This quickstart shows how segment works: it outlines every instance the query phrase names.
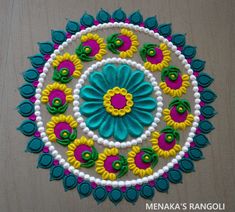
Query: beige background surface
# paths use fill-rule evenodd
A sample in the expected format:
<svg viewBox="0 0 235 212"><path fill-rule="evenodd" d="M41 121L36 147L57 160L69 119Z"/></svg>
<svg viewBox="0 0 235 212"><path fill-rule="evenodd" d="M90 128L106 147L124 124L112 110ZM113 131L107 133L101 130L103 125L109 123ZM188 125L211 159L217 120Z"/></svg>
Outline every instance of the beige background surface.
<svg viewBox="0 0 235 212"><path fill-rule="evenodd" d="M24 153L26 138L15 130L21 119L14 108L21 99L16 89L23 83L21 74L29 65L26 57L37 52L36 42L47 40L50 36L50 29L62 29L66 22L65 18L78 20L85 10L94 15L102 7L110 11L122 6L127 13L139 9L145 17L156 13L160 23L172 22L174 32L187 32L187 43L197 46L198 57L207 60L206 70L216 79L212 87L218 95L217 100L214 105L219 113L213 120L216 130L209 136L212 145L203 150L206 160L196 163L196 172L184 176L183 184L170 187L169 194L156 193L153 202L165 203L176 202L222 202L226 203L226 211L234 211L235 166L234 157L235 152L234 135L234 106L235 102L234 93L234 53L235 49L234 36L234 18L235 5L233 0L200 0L196 1L178 0L136 0L116 1L100 0L94 1L86 0L68 0L64 1L48 0L0 0L0 126L0 212L48 212L81 211L85 212L92 211L145 211L145 201L141 198L134 207L124 201L116 207L109 201L97 206L92 197L80 200L76 191L64 192L61 182L49 182L48 177L48 170L36 169L37 156Z"/></svg>

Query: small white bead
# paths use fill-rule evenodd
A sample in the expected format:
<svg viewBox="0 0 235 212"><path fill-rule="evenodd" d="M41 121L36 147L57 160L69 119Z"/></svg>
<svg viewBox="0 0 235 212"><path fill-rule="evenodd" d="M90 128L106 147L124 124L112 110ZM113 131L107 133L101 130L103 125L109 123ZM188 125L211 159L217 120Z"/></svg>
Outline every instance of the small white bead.
<svg viewBox="0 0 235 212"><path fill-rule="evenodd" d="M88 180L90 176L87 174L85 174L84 179L87 180Z"/></svg>
<svg viewBox="0 0 235 212"><path fill-rule="evenodd" d="M193 70L192 69L188 69L188 71L187 71L189 75L193 76Z"/></svg>
<svg viewBox="0 0 235 212"><path fill-rule="evenodd" d="M194 122L193 125L193 127L197 128L199 124L196 122Z"/></svg>
<svg viewBox="0 0 235 212"><path fill-rule="evenodd" d="M69 167L69 163L65 162L67 163L64 163L63 167L65 168L63 169L68 169Z"/></svg>
<svg viewBox="0 0 235 212"><path fill-rule="evenodd" d="M79 127L80 126L83 130L86 126L86 125L84 122L80 123Z"/></svg>
<svg viewBox="0 0 235 212"><path fill-rule="evenodd" d="M43 127L39 127L38 130L40 133L45 131L45 128Z"/></svg>
<svg viewBox="0 0 235 212"><path fill-rule="evenodd" d="M195 104L195 107L193 107L197 110L200 110L201 106L199 104Z"/></svg>
<svg viewBox="0 0 235 212"><path fill-rule="evenodd" d="M79 177L83 178L85 174L83 172L79 172Z"/></svg>
<svg viewBox="0 0 235 212"><path fill-rule="evenodd" d="M182 159L183 158L179 155L177 155L176 158L178 161Z"/></svg>
<svg viewBox="0 0 235 212"><path fill-rule="evenodd" d="M44 122L41 121L37 122L37 126L40 127L44 126L43 125L43 123Z"/></svg>
<svg viewBox="0 0 235 212"><path fill-rule="evenodd" d="M53 150L55 151L51 151L53 152L51 153L54 158L58 153L58 151L57 150Z"/></svg>
<svg viewBox="0 0 235 212"><path fill-rule="evenodd" d="M60 52L57 48L54 52L56 55L60 54Z"/></svg>
<svg viewBox="0 0 235 212"><path fill-rule="evenodd" d="M181 51L177 50L175 52L176 55L181 55Z"/></svg>
<svg viewBox="0 0 235 212"><path fill-rule="evenodd" d="M73 169L73 173L75 176L79 176L79 171L75 169L74 171Z"/></svg>
<svg viewBox="0 0 235 212"><path fill-rule="evenodd" d="M170 169L166 166L163 167L164 172L168 172L169 170Z"/></svg>
<svg viewBox="0 0 235 212"><path fill-rule="evenodd" d="M95 141L97 141L98 140L98 136L97 135L93 135L92 139Z"/></svg>
<svg viewBox="0 0 235 212"><path fill-rule="evenodd" d="M178 162L176 159L172 159L172 163L175 164L179 163Z"/></svg>
<svg viewBox="0 0 235 212"><path fill-rule="evenodd" d="M191 66L189 65L191 64L185 64L185 66L184 66L186 70L189 70Z"/></svg>
<svg viewBox="0 0 235 212"><path fill-rule="evenodd" d="M50 143L49 141L45 143L46 148L47 147L51 146L51 141Z"/></svg>
<svg viewBox="0 0 235 212"><path fill-rule="evenodd" d="M95 132L89 131L88 134L89 137L93 137L94 133Z"/></svg>
<svg viewBox="0 0 235 212"><path fill-rule="evenodd" d="M65 163L65 158L64 160L63 158L59 160L59 164L62 165L66 164Z"/></svg>
<svg viewBox="0 0 235 212"><path fill-rule="evenodd" d="M121 143L119 142L115 142L115 147L120 148L121 147Z"/></svg>
<svg viewBox="0 0 235 212"><path fill-rule="evenodd" d="M164 170L163 169L159 169L159 171L158 171L161 176L164 172Z"/></svg>
<svg viewBox="0 0 235 212"><path fill-rule="evenodd" d="M185 145L186 147L190 147L190 142L186 142Z"/></svg>
<svg viewBox="0 0 235 212"><path fill-rule="evenodd" d="M150 136L151 134L152 133L148 130L146 130L145 133L146 136Z"/></svg>
<svg viewBox="0 0 235 212"><path fill-rule="evenodd" d="M142 140L146 140L147 138L148 137L144 134L142 135L141 136Z"/></svg>
<svg viewBox="0 0 235 212"><path fill-rule="evenodd" d="M53 53L49 56L53 59L57 58L56 57L56 54Z"/></svg>
<svg viewBox="0 0 235 212"><path fill-rule="evenodd" d="M193 138L195 135L195 133L191 132L189 133L189 137Z"/></svg>
<svg viewBox="0 0 235 212"><path fill-rule="evenodd" d="M55 150L55 147L54 146L50 146L49 149L50 153L51 152Z"/></svg>
<svg viewBox="0 0 235 212"><path fill-rule="evenodd" d="M183 152L187 152L188 151L188 147L183 146L185 147L182 148ZM182 156L183 156L181 151L180 154Z"/></svg>
<svg viewBox="0 0 235 212"><path fill-rule="evenodd" d="M67 169L72 173L73 173L75 169L73 166L71 166Z"/></svg>
<svg viewBox="0 0 235 212"><path fill-rule="evenodd" d="M172 48L171 48L174 53L177 49L177 47L176 46L172 46Z"/></svg>
<svg viewBox="0 0 235 212"><path fill-rule="evenodd" d="M83 130L83 132L87 134L89 132L89 128L87 127L86 126Z"/></svg>
<svg viewBox="0 0 235 212"><path fill-rule="evenodd" d="M103 143L106 147L109 143L109 141L105 139L104 141L103 139Z"/></svg>
<svg viewBox="0 0 235 212"><path fill-rule="evenodd" d="M121 143L121 148L126 148L127 147L126 143Z"/></svg>

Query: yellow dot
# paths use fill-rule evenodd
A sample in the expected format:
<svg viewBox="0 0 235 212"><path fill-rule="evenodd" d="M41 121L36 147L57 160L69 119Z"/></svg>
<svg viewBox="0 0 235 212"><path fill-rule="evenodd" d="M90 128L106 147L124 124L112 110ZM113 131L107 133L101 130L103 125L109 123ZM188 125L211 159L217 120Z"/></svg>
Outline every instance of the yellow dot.
<svg viewBox="0 0 235 212"><path fill-rule="evenodd" d="M153 54L155 52L151 51L150 50L150 54Z"/></svg>

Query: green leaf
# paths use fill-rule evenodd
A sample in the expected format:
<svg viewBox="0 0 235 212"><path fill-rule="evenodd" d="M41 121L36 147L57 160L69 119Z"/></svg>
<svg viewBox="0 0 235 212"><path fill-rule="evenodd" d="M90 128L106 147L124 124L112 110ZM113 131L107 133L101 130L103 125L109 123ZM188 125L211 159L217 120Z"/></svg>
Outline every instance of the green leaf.
<svg viewBox="0 0 235 212"><path fill-rule="evenodd" d="M95 147L93 145L92 147L92 155L91 157L95 162L98 158L98 153Z"/></svg>
<svg viewBox="0 0 235 212"><path fill-rule="evenodd" d="M152 162L151 167L153 168L157 165L158 161L158 156L155 152L152 156Z"/></svg>
<svg viewBox="0 0 235 212"><path fill-rule="evenodd" d="M180 99L176 97L177 98L172 99L174 100L170 102L169 107L169 108L173 108L171 107L176 106L181 103L181 100Z"/></svg>
<svg viewBox="0 0 235 212"><path fill-rule="evenodd" d="M88 168L92 167L93 165L94 167L95 161L94 160L90 160L85 163L81 163L81 167Z"/></svg>
<svg viewBox="0 0 235 212"><path fill-rule="evenodd" d="M58 112L57 108L54 107L49 105L48 103L46 106L46 107L49 113L53 114L54 115L58 113Z"/></svg>
<svg viewBox="0 0 235 212"><path fill-rule="evenodd" d="M76 139L77 135L77 128L76 130L74 127L73 132L69 137L70 140L72 141Z"/></svg>
<svg viewBox="0 0 235 212"><path fill-rule="evenodd" d="M145 147L141 148L142 152L143 150L144 152L152 155L154 152L151 148Z"/></svg>
<svg viewBox="0 0 235 212"><path fill-rule="evenodd" d="M181 100L181 101L185 107L189 112L191 112L191 108L190 103L186 100Z"/></svg>
<svg viewBox="0 0 235 212"><path fill-rule="evenodd" d="M128 171L128 166L122 166L121 171L120 169L118 176L117 174L117 178L119 178L125 175Z"/></svg>
<svg viewBox="0 0 235 212"><path fill-rule="evenodd" d="M65 112L66 111L68 107L68 103L65 103L65 104L59 107L58 109L58 113L62 113L61 114Z"/></svg>
<svg viewBox="0 0 235 212"><path fill-rule="evenodd" d="M57 140L56 138L57 143L61 144L62 146L66 146L71 143L71 140L67 139L65 139L61 140L57 138Z"/></svg>

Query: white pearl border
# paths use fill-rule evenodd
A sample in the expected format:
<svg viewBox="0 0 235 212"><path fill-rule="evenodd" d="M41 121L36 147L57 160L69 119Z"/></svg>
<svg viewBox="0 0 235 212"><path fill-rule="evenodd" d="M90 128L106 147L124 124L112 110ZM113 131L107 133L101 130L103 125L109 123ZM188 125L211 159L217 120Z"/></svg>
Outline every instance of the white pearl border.
<svg viewBox="0 0 235 212"><path fill-rule="evenodd" d="M91 138L99 144L110 147L125 148L133 146L141 143L149 137L150 137L152 132L156 129L157 125L160 121L161 115L162 117L163 104L162 100L163 100L162 96L162 92L161 92L156 80L156 79L151 72L147 70L140 64L130 60L118 58L108 58L94 64L90 67L83 73L75 86L73 97L74 97L73 106L74 115L78 122L80 127L87 136ZM143 72L147 77L152 85L154 89L154 92L157 97L156 99L157 101L157 111L155 115L153 123L149 126L147 130L145 130L143 134L137 138L130 140L132 141L121 142L104 139L95 134L94 132L87 127L85 122L79 111L79 104L80 104L79 100L79 96L80 90L88 77L90 73L109 63L123 64L127 64L139 70L143 71Z"/></svg>
<svg viewBox="0 0 235 212"><path fill-rule="evenodd" d="M54 158L66 169L67 169L75 175L83 178L91 182L94 182L98 185L102 185L104 186L109 185L115 187L130 186L134 186L137 184L142 185L140 184L146 183L155 179L162 175L165 171L166 172L181 160L184 155L188 150L192 141L199 123L200 108L200 94L198 91L198 83L194 75L190 65L185 58L185 57L177 48L173 43L169 41L158 33L156 33L152 30L146 28L131 24L123 23L116 23L109 23L99 24L78 32L74 35L73 35L59 46L50 57L50 59L45 63L42 74L41 72L38 82L39 81L36 91L35 98L36 98L35 105L35 111L37 126L41 136L42 140L49 149ZM135 31L143 32L153 37L166 44L176 55L184 66L190 76L190 79L192 82L195 100L194 120L193 125L190 130L189 136L186 140L185 144L182 149L177 155L174 159L165 166L154 173L154 174L140 179L123 181L117 181L103 180L99 178L94 177L84 173L76 169L67 162L62 157L54 147L47 137L41 115L40 108L41 101L40 99L44 80L52 62L59 53L73 41L79 38L82 35L94 31L107 28L113 28L117 27L121 28L123 27L128 28Z"/></svg>

